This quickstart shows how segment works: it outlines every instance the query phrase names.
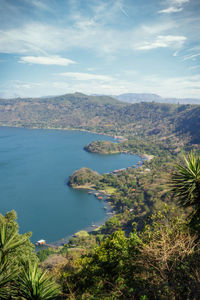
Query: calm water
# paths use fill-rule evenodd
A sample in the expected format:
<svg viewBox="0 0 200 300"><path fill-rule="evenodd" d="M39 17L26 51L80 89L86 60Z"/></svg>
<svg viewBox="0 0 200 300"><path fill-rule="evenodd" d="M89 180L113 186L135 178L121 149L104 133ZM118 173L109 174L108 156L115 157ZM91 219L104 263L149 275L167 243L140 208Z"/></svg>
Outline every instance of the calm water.
<svg viewBox="0 0 200 300"><path fill-rule="evenodd" d="M112 138L85 132L71 131L41 130L35 130L15 128L8 128L0 127L0 213L4 214L8 211L15 209L18 215L18 221L21 233L32 231L32 241L34 242L39 239L43 238L49 242L59 240L105 218L105 212L103 209L103 203L99 202L94 196L90 196L87 192L70 189L66 184L67 179L75 170L86 166L101 173L107 172L116 169L131 166L137 163L141 159L137 156L121 154L117 155L99 155L89 153L83 150L83 146L94 140L113 140Z"/></svg>

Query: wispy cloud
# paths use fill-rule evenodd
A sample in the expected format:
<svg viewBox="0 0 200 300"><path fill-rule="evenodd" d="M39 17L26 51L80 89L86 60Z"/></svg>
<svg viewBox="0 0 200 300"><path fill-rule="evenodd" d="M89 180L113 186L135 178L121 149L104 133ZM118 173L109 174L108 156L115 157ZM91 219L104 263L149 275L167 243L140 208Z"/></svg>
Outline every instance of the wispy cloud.
<svg viewBox="0 0 200 300"><path fill-rule="evenodd" d="M129 17L128 14L121 3L118 3L119 8L122 13L126 16Z"/></svg>
<svg viewBox="0 0 200 300"><path fill-rule="evenodd" d="M175 51L173 54L174 57L177 57L179 52L180 51Z"/></svg>
<svg viewBox="0 0 200 300"><path fill-rule="evenodd" d="M70 72L66 72L64 73L59 73L58 75L71 78L72 79L83 81L92 80L109 81L113 80L114 79L110 76L104 75L93 74L89 73Z"/></svg>
<svg viewBox="0 0 200 300"><path fill-rule="evenodd" d="M200 65L195 65L197 66L192 66L188 68L191 70L195 70L200 68Z"/></svg>
<svg viewBox="0 0 200 300"><path fill-rule="evenodd" d="M156 91L160 91L161 95L165 97L181 97L186 98L186 97L190 98L194 97L195 98L200 98L199 96L200 86L200 75L183 76L173 77L163 78L156 75L155 76L151 75L153 76L148 76L144 78L147 89Z"/></svg>
<svg viewBox="0 0 200 300"><path fill-rule="evenodd" d="M191 1L189 0L171 0L167 1L175 5L182 5L186 3L189 3Z"/></svg>
<svg viewBox="0 0 200 300"><path fill-rule="evenodd" d="M48 7L46 3L43 2L45 1L37 0L27 0L29 1L25 0L28 2L26 3L30 2L28 3L31 4L31 5L36 7L37 8L44 10L50 10L49 5Z"/></svg>
<svg viewBox="0 0 200 300"><path fill-rule="evenodd" d="M43 23L38 21L28 21L18 26L13 26L0 30L0 53L9 53L38 56L46 56L49 54L56 54L71 49L89 49L100 56L108 57L108 55L115 55L118 51L136 49L138 45L142 45L143 41L149 38L154 39L158 35L170 34L168 32L169 30L171 35L177 28L177 23L171 20L166 22L165 20L157 22L158 21L136 24L130 23L131 26L119 27L119 17L123 18L122 13L126 15L126 9L123 5L123 1L117 0L112 6L110 1L92 7L94 15L92 17L85 14L81 14L77 12L69 16L69 22L60 22L56 24L52 22L47 22ZM127 18L129 23L131 19ZM112 21L112 27L110 24Z"/></svg>
<svg viewBox="0 0 200 300"><path fill-rule="evenodd" d="M76 62L72 60L65 58L57 56L50 57L46 56L22 56L18 62L21 63L39 64L46 65L51 65L68 66L70 64L76 64Z"/></svg>
<svg viewBox="0 0 200 300"><path fill-rule="evenodd" d="M192 60L197 59L195 58L200 56L200 53L196 54L188 55L184 56L183 61L189 60L192 59L194 59Z"/></svg>
<svg viewBox="0 0 200 300"><path fill-rule="evenodd" d="M159 11L159 13L163 13L168 14L172 13L181 12L183 9L183 7L169 7L165 9Z"/></svg>
<svg viewBox="0 0 200 300"><path fill-rule="evenodd" d="M167 0L166 3L167 5L171 5L170 6L162 10L158 11L158 13L167 14L175 13L180 12L184 9L183 5L190 2L190 0Z"/></svg>
<svg viewBox="0 0 200 300"><path fill-rule="evenodd" d="M165 48L169 47L173 48L177 48L183 45L183 44L186 40L186 37L182 36L177 36L168 35L164 36L158 36L155 41L151 42L145 42L144 44L137 47L138 50L149 50L159 48Z"/></svg>

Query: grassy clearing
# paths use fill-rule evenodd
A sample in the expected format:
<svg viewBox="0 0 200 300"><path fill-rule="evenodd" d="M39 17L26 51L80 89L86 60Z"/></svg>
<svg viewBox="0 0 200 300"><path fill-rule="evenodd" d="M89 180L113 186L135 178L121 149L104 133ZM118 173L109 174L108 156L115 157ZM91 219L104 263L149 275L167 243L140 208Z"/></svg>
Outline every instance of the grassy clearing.
<svg viewBox="0 0 200 300"><path fill-rule="evenodd" d="M116 188L108 186L107 186L103 188L105 189L103 190L107 193L105 194L113 194L118 190Z"/></svg>
<svg viewBox="0 0 200 300"><path fill-rule="evenodd" d="M82 230L74 234L75 236L80 238L81 237L88 237L89 235L87 231Z"/></svg>

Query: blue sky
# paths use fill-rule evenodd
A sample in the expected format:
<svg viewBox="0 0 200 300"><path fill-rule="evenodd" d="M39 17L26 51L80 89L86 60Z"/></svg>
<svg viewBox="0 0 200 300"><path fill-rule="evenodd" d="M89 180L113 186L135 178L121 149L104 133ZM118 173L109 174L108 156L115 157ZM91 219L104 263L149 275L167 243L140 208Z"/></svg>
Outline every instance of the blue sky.
<svg viewBox="0 0 200 300"><path fill-rule="evenodd" d="M181 97L200 98L200 0L194 0L41 0L0 0L0 97L31 97L79 92L90 94L118 94L130 92L139 93L155 93L165 97Z"/></svg>

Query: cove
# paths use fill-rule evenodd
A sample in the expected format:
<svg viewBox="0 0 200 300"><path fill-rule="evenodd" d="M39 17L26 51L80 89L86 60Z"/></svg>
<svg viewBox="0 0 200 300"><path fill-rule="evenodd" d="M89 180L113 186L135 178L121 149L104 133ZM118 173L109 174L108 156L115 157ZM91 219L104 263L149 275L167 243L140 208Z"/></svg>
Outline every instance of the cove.
<svg viewBox="0 0 200 300"><path fill-rule="evenodd" d="M42 238L49 242L57 241L91 225L91 224L106 220L106 214L103 208L103 203L99 201L93 196L89 195L86 191L74 190L66 185L69 176L76 170L82 167L88 167L100 173L108 172L113 170L135 165L141 158L136 155L121 154L109 155L101 155L89 153L82 149L85 145L95 140L104 140L115 141L112 137L87 132L77 131L47 130L16 128L0 127L0 213L3 214L13 209L17 212L20 229L20 233L31 231L32 233L31 241L34 242Z"/></svg>

